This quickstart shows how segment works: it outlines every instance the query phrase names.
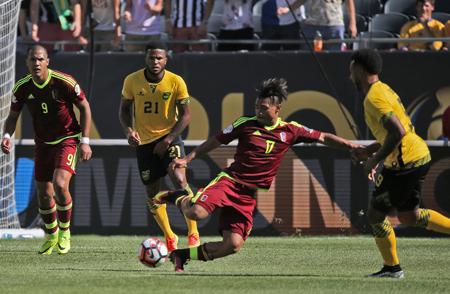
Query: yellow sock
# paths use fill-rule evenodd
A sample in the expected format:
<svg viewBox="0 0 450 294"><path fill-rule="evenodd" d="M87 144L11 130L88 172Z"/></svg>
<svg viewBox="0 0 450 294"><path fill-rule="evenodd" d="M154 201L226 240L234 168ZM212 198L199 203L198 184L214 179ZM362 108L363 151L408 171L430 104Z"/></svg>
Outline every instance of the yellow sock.
<svg viewBox="0 0 450 294"><path fill-rule="evenodd" d="M162 230L165 236L165 238L174 238L175 235L171 229L166 208L166 204L162 204L161 207L155 210L150 210L158 224Z"/></svg>
<svg viewBox="0 0 450 294"><path fill-rule="evenodd" d="M395 233L389 221L386 219L381 223L372 225L375 237L375 241L384 261L385 265L392 266L399 264L396 248L396 240Z"/></svg>
<svg viewBox="0 0 450 294"><path fill-rule="evenodd" d="M197 222L188 218L185 215L186 222L188 226L188 236L194 234L200 235L199 234L197 226ZM193 197L194 196L192 191L189 186L188 184L185 189L190 192L189 196Z"/></svg>
<svg viewBox="0 0 450 294"><path fill-rule="evenodd" d="M194 234L200 235L199 234L197 227L197 222L188 218L185 215L186 222L188 226L188 236Z"/></svg>
<svg viewBox="0 0 450 294"><path fill-rule="evenodd" d="M166 204L161 205L154 203L153 198L147 196L147 203L150 210L155 219L162 230L165 236L165 238L174 238L175 235L171 229L166 209Z"/></svg>
<svg viewBox="0 0 450 294"><path fill-rule="evenodd" d="M433 210L425 209L420 209L419 216L415 225L417 227L423 227L429 230L433 230L434 231L443 233L450 234L450 219L437 212Z"/></svg>

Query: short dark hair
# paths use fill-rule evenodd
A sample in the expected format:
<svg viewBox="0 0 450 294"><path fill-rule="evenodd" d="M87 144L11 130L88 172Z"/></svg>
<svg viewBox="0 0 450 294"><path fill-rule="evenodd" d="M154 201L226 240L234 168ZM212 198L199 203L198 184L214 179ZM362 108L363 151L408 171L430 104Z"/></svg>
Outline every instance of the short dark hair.
<svg viewBox="0 0 450 294"><path fill-rule="evenodd" d="M281 104L283 101L287 101L288 97L287 87L287 83L285 79L281 78L280 79L276 78L272 78L262 82L258 97L258 99L263 99L270 98L270 104L275 105Z"/></svg>
<svg viewBox="0 0 450 294"><path fill-rule="evenodd" d="M355 62L353 63L362 67L368 73L372 75L377 75L381 72L382 66L382 60L379 54L376 50L369 48L365 48L355 51L351 56L351 60Z"/></svg>
<svg viewBox="0 0 450 294"><path fill-rule="evenodd" d="M43 45L39 44L34 44L30 46L29 46L27 50L27 58L29 54L32 51L37 50L35 49L42 50L46 53L46 54L48 58L48 53L46 48Z"/></svg>
<svg viewBox="0 0 450 294"><path fill-rule="evenodd" d="M420 3L426 4L424 3L428 2L433 6L435 6L435 0L416 0L416 6Z"/></svg>
<svg viewBox="0 0 450 294"><path fill-rule="evenodd" d="M151 41L146 45L145 52L146 53L149 51L147 50L159 49L164 50L167 55L168 49L167 45L163 42L159 41Z"/></svg>

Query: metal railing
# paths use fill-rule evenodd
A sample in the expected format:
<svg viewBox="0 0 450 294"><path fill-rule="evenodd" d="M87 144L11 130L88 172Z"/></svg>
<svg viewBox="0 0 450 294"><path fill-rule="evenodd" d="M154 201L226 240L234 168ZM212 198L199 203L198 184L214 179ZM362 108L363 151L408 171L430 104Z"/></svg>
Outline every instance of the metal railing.
<svg viewBox="0 0 450 294"><path fill-rule="evenodd" d="M217 47L218 44L251 44L260 46L264 44L306 44L306 40L267 40L263 39L241 40L224 40L212 39L190 40L180 40L164 39L162 41L169 45L174 44L187 44L191 45L196 44L205 44L210 45L213 49ZM418 42L433 42L435 41L450 42L450 37L440 38L366 38L361 38L357 37L353 39L348 38L342 39L337 39L323 40L323 44L334 44L344 43L348 44L357 43L361 44L380 43ZM62 52L64 50L64 45L75 45L79 43L76 41L68 41L56 40L54 41L39 41L40 44L57 44ZM150 41L125 41L121 41L121 44L146 44ZM18 45L31 45L37 42L32 41L16 40ZM109 41L95 41L95 44L109 44ZM310 41L310 42L313 47L312 41Z"/></svg>

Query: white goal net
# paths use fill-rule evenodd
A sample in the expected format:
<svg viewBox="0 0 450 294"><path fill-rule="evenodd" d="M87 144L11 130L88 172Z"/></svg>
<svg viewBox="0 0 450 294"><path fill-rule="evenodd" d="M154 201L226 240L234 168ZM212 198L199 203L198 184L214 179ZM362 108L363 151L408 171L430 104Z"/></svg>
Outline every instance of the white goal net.
<svg viewBox="0 0 450 294"><path fill-rule="evenodd" d="M3 135L4 123L9 113L12 89L15 83L15 73L16 41L18 21L18 17L20 8L20 0L0 0L0 116L0 134ZM20 224L16 209L14 183L14 175L15 149L13 144L11 150L11 154L7 155L0 151L0 229L20 229Z"/></svg>

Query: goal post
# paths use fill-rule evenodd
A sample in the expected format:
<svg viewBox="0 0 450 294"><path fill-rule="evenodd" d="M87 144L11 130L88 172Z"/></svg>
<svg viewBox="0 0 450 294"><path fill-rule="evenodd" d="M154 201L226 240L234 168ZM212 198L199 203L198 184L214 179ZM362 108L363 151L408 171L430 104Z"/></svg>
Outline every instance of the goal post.
<svg viewBox="0 0 450 294"><path fill-rule="evenodd" d="M0 117L0 134L3 135L4 123L9 113L12 93L13 88L15 84L15 70L16 48L17 31L20 6L21 0L2 0L0 3ZM11 139L12 144L11 149L11 154L7 155L0 151L0 238L16 238L22 236L44 237L44 233L42 229L30 229L32 230L21 229L16 207L15 194L15 181L14 177L15 171L15 154L14 135Z"/></svg>

